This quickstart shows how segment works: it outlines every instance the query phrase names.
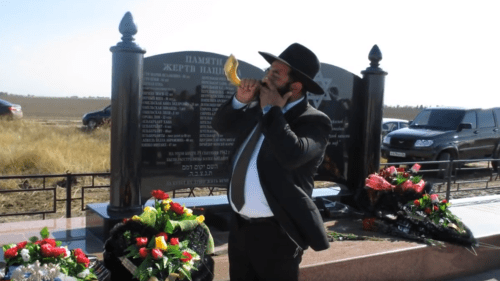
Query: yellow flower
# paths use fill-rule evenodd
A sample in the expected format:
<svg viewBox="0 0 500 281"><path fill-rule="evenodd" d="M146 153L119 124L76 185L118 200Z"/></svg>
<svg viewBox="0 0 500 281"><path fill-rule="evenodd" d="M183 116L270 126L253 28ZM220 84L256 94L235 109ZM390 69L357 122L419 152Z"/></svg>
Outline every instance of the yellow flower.
<svg viewBox="0 0 500 281"><path fill-rule="evenodd" d="M205 219L206 218L202 215L199 216L195 219L200 223L202 223Z"/></svg>
<svg viewBox="0 0 500 281"><path fill-rule="evenodd" d="M184 208L184 213L188 216L192 216L193 211L192 210L188 208Z"/></svg>
<svg viewBox="0 0 500 281"><path fill-rule="evenodd" d="M173 202L172 201L169 197L168 199L162 200L162 204L167 205L171 203L169 202Z"/></svg>
<svg viewBox="0 0 500 281"><path fill-rule="evenodd" d="M149 212L154 210L152 207L148 206L144 208L145 213L146 212Z"/></svg>
<svg viewBox="0 0 500 281"><path fill-rule="evenodd" d="M137 221L141 221L141 218L139 216L135 215L132 217L132 220Z"/></svg>
<svg viewBox="0 0 500 281"><path fill-rule="evenodd" d="M168 211L170 208L170 204L166 204L164 207L164 211Z"/></svg>
<svg viewBox="0 0 500 281"><path fill-rule="evenodd" d="M164 251L167 250L167 243L165 241L164 236L159 236L155 238L156 246L156 248L160 249Z"/></svg>

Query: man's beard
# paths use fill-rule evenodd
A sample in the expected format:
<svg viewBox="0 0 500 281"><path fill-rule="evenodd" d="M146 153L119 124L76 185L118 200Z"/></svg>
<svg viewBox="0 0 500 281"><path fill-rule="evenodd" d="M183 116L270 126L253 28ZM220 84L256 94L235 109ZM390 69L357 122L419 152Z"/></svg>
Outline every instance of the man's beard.
<svg viewBox="0 0 500 281"><path fill-rule="evenodd" d="M282 97L287 93L291 91L291 86L292 82L287 82L286 84L281 87L278 87L277 90L278 92Z"/></svg>

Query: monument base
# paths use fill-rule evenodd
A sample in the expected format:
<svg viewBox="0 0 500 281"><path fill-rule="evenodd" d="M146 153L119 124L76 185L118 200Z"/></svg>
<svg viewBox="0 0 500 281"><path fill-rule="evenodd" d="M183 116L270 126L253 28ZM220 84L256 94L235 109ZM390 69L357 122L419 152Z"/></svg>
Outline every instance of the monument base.
<svg viewBox="0 0 500 281"><path fill-rule="evenodd" d="M138 215L142 212L142 208L138 213L124 212L120 213L114 212L109 212L109 203L97 203L93 204L87 204L86 221L86 227L88 231L103 242L105 242L109 237L110 230L118 223L122 222L123 219L132 217L134 215Z"/></svg>

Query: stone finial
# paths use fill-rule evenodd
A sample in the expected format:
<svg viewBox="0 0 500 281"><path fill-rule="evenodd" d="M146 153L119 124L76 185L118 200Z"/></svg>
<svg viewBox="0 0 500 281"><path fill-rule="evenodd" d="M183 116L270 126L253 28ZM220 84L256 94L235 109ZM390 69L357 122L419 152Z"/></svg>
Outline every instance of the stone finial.
<svg viewBox="0 0 500 281"><path fill-rule="evenodd" d="M382 60L382 54L378 46L375 44L372 48L370 52L368 57L371 63L370 64L371 67L377 68L379 65L380 60Z"/></svg>
<svg viewBox="0 0 500 281"><path fill-rule="evenodd" d="M122 19L119 26L119 32L124 36L120 39L125 42L131 42L135 40L133 37L137 32L137 27L133 20L132 14L129 12L127 12Z"/></svg>

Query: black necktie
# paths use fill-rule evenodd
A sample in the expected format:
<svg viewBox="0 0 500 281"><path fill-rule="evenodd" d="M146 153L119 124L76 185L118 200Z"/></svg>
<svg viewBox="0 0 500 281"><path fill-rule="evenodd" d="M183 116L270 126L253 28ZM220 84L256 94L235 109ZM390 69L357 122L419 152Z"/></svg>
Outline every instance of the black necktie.
<svg viewBox="0 0 500 281"><path fill-rule="evenodd" d="M241 210L245 202L244 198L244 194L245 180L251 156L255 149L257 143L261 135L261 126L259 121L254 132L247 143L240 155L235 166L232 178L231 185L231 200L239 212Z"/></svg>

